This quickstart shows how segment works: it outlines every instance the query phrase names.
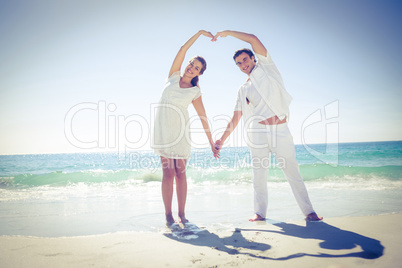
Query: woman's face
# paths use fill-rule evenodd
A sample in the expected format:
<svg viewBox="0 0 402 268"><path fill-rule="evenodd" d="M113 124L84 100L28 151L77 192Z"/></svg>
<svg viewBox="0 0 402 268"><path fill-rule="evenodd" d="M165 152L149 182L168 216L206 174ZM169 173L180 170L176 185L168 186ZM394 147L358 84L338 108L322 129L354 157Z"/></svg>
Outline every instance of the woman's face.
<svg viewBox="0 0 402 268"><path fill-rule="evenodd" d="M194 60L191 60L185 69L185 74L190 77L200 76L200 72L203 66L201 62L196 59L192 59Z"/></svg>

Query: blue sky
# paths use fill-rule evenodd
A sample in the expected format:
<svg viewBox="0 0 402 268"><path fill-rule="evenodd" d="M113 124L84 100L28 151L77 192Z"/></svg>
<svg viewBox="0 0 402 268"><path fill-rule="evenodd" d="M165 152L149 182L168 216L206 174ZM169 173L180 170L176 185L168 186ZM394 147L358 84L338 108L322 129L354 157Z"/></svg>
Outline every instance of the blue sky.
<svg viewBox="0 0 402 268"><path fill-rule="evenodd" d="M247 5L242 1L55 1L20 0L9 1L0 0L0 154L87 152L85 151L112 151L118 149L149 149L149 131L152 125L153 104L158 101L172 61L181 45L201 28L215 33L222 30L236 30L256 34L265 45L282 74L287 89L294 99L291 105L290 127L296 143L350 142L390 140L402 140L402 110L399 103L402 99L402 59L401 4L397 1L373 1L369 0L341 1L247 1ZM239 71L232 61L233 51L249 45L231 37L212 42L201 36L187 54L187 59L199 54L207 60L208 68L200 80L204 104L216 138L232 114L238 88L248 78ZM199 121L193 120L195 146L205 147L205 135L200 130ZM228 146L243 146L240 128L228 142ZM195 115L194 109L189 107L190 115Z"/></svg>

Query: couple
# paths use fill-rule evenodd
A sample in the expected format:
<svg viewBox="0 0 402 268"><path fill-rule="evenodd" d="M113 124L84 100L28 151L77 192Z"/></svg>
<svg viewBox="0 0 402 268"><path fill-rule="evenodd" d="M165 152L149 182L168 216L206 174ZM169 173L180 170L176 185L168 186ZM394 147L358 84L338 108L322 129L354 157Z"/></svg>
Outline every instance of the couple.
<svg viewBox="0 0 402 268"><path fill-rule="evenodd" d="M178 223L184 223L188 222L185 216L185 207L187 194L186 163L191 153L189 122L187 107L192 103L201 121L215 158L219 156L219 152L224 142L236 127L240 119L244 114L244 122L249 131L248 143L251 152L253 171L254 199L254 215L249 221L265 220L268 201L267 186L268 166L264 160L269 162L270 153L274 153L276 157L280 157L285 161L282 169L291 186L294 195L307 221L318 221L323 220L313 210L305 185L299 171L293 140L286 123L291 97L284 88L281 76L264 46L256 36L246 33L234 31L225 31L219 32L214 36L209 32L202 30L193 36L181 47L172 64L158 107L155 120L154 131L153 148L156 154L160 155L163 172L162 187L162 196L165 208L166 221L169 226L175 222L172 213L173 186L175 179L178 204ZM201 35L211 38L211 41L217 41L218 37L232 36L250 44L252 49L243 49L236 51L233 59L241 71L248 75L248 80L240 87L233 116L221 138L214 143L212 137L202 99L198 81L199 76L203 74L206 69L206 61L200 56L193 57L181 75L180 71L187 51Z"/></svg>

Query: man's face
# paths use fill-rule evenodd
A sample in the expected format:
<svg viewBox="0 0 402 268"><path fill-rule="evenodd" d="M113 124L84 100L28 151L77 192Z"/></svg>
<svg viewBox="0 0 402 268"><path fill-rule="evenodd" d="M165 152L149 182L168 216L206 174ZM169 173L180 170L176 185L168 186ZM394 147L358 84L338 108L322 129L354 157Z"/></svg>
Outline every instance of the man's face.
<svg viewBox="0 0 402 268"><path fill-rule="evenodd" d="M239 56L235 58L236 65L240 68L240 70L248 75L249 75L255 66L256 64L254 60L254 56L250 57L247 53L244 52L239 55Z"/></svg>

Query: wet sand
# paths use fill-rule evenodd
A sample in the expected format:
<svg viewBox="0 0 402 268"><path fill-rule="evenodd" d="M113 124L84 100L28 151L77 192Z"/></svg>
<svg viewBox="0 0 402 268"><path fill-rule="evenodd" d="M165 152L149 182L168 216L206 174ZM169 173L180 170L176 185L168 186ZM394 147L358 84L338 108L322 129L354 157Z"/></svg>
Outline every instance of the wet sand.
<svg viewBox="0 0 402 268"><path fill-rule="evenodd" d="M259 222L247 227L216 232L192 224L190 228L175 227L161 232L124 232L90 236L48 238L42 237L0 236L0 262L2 267L260 267L265 264L274 267L328 267L332 268L349 267L397 267L402 261L400 250L402 246L402 214L387 215L355 217L327 218L322 222L312 223L301 221L273 223L267 222Z"/></svg>

